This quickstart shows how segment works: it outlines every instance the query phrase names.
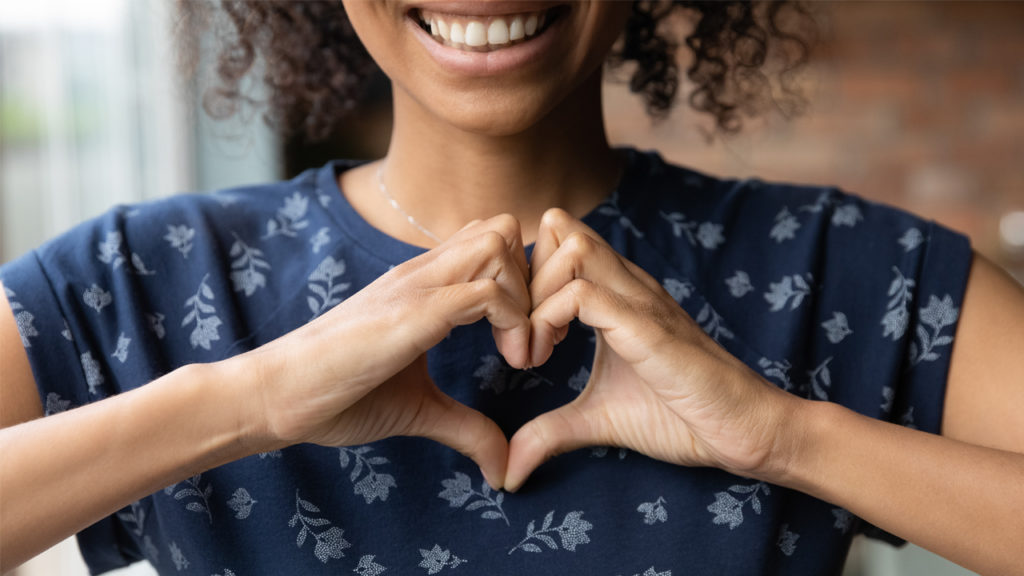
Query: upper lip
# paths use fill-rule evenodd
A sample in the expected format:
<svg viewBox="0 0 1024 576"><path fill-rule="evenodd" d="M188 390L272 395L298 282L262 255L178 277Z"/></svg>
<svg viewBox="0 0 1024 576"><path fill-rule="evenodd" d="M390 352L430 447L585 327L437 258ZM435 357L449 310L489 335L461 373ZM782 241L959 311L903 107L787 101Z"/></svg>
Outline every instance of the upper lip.
<svg viewBox="0 0 1024 576"><path fill-rule="evenodd" d="M565 2L541 1L532 1L504 0L483 2L477 1L450 1L443 0L435 2L416 2L409 5L406 12L424 10L444 14L449 14L465 16L488 17L544 11L564 3Z"/></svg>

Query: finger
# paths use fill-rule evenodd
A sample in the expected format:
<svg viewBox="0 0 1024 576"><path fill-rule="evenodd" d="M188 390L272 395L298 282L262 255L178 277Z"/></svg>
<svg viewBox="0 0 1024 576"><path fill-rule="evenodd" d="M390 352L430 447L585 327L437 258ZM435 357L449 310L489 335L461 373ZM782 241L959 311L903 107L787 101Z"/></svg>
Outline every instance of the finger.
<svg viewBox="0 0 1024 576"><path fill-rule="evenodd" d="M434 387L434 392L426 395L421 409L416 419L410 426L409 434L429 438L453 448L471 459L479 466L486 481L493 489L500 489L504 486L508 452L508 443L503 433L494 421L477 411L455 400Z"/></svg>
<svg viewBox="0 0 1024 576"><path fill-rule="evenodd" d="M576 234L582 234L587 238L593 240L593 248L601 248L614 255L622 267L645 285L649 289L670 298L660 284L644 270L616 252L603 238L587 225L567 212L558 208L549 210L543 215L531 263L533 278L536 278L547 262L561 249L562 245ZM534 304L540 301L534 296Z"/></svg>
<svg viewBox="0 0 1024 576"><path fill-rule="evenodd" d="M461 284L441 288L437 290L436 301L441 307L442 317L447 318L450 324L443 329L445 334L456 326L471 324L485 317L491 325L498 349L510 365L517 368L527 367L529 356L531 323L520 303L513 300L496 280L484 278Z"/></svg>
<svg viewBox="0 0 1024 576"><path fill-rule="evenodd" d="M600 424L600 420L581 408L579 402L574 402L540 415L523 425L513 436L509 444L509 455L504 484L506 490L512 492L518 490L537 467L554 456L573 450L589 446L606 444L605 435Z"/></svg>
<svg viewBox="0 0 1024 576"><path fill-rule="evenodd" d="M495 280L526 314L530 311L531 303L525 274L525 251L517 233L511 240L502 233L495 230L487 230L477 234L468 236L439 253L433 262L426 262L421 272L430 276L423 282L428 285L441 286L487 278ZM508 248L511 241L513 248Z"/></svg>
<svg viewBox="0 0 1024 576"><path fill-rule="evenodd" d="M578 232L592 236L598 242L605 242L602 238L590 228L567 212L559 208L553 208L546 211L542 216L531 260L531 273L535 275L562 244L565 238L574 232Z"/></svg>
<svg viewBox="0 0 1024 576"><path fill-rule="evenodd" d="M552 294L574 279L583 279L600 284L616 292L630 294L647 288L623 265L622 259L601 240L596 240L591 236L581 232L574 232L562 239L560 245L539 270L535 270L532 281L529 287L531 299L535 308Z"/></svg>
<svg viewBox="0 0 1024 576"><path fill-rule="evenodd" d="M465 241L488 232L495 232L504 238L508 251L512 256L516 267L527 282L529 277L529 268L526 258L520 223L514 216L503 214L484 220L474 220L450 238L448 242L456 243Z"/></svg>
<svg viewBox="0 0 1024 576"><path fill-rule="evenodd" d="M546 361L559 337L561 327L566 326L575 318L599 331L603 339L611 345L617 354L630 364L640 363L650 358L660 343L666 340L664 320L658 317L664 314L652 305L639 307L628 299L600 285L584 279L575 279L550 296L531 313L531 346L530 357L532 365L539 365ZM650 313L641 313L642 308Z"/></svg>

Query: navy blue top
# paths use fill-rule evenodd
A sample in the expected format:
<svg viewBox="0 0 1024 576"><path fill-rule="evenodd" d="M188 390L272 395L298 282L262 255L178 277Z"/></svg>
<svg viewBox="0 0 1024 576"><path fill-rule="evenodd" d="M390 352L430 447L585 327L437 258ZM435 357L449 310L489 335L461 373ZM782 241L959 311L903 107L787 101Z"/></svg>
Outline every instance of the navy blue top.
<svg viewBox="0 0 1024 576"><path fill-rule="evenodd" d="M839 574L852 535L867 527L845 510L791 490L711 469L668 465L619 448L588 448L558 457L539 468L518 494L492 492L470 460L444 446L419 438L395 438L364 446L330 448L307 445L256 455L176 483L99 522L78 535L83 555L95 574L145 557L163 574L525 574L665 575L734 574ZM583 219L622 254L650 272L713 339L778 386L803 397L837 402L863 414L931 432L939 431L950 352L972 255L967 239L931 222L830 189L716 179L667 164L657 154L629 151L629 166L616 192ZM338 188L337 174L353 163L335 162L286 182L117 207L0 269L48 415L135 388L187 363L216 361L259 346L319 316L397 264L423 252L375 230L352 209ZM571 400L588 380L593 334L577 321L547 364L528 371L512 370L498 354L484 322L457 329L429 354L432 377L444 392L492 417L509 436L529 418Z"/></svg>

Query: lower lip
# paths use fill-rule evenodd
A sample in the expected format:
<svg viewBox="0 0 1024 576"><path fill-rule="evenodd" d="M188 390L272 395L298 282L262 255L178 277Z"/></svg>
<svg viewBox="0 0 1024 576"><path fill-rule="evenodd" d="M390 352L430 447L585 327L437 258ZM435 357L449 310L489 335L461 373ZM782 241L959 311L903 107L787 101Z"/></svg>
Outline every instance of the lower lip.
<svg viewBox="0 0 1024 576"><path fill-rule="evenodd" d="M567 14L563 14L538 35L525 42L507 47L487 52L474 52L464 51L444 45L437 41L411 17L406 17L407 25L437 63L450 72L471 76L489 76L505 73L524 67L537 60L547 51L552 49L558 37L558 30L566 19Z"/></svg>

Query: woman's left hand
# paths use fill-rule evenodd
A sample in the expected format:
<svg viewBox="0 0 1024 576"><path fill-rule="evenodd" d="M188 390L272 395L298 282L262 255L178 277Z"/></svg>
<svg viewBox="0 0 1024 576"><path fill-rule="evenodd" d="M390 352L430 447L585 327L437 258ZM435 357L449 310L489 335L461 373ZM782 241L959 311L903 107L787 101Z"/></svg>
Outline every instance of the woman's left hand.
<svg viewBox="0 0 1024 576"><path fill-rule="evenodd" d="M596 352L590 378L580 396L570 403L535 418L517 431L511 440L506 489L517 490L535 468L550 457L574 449L596 445L622 446L663 461L690 466L712 466L749 477L775 474L784 469L786 449L783 432L798 399L771 385L708 337L653 277L621 256L586 225L557 208L544 215L532 259L531 365L544 363L576 317L596 330Z"/></svg>

